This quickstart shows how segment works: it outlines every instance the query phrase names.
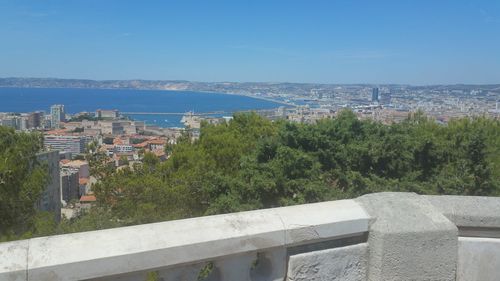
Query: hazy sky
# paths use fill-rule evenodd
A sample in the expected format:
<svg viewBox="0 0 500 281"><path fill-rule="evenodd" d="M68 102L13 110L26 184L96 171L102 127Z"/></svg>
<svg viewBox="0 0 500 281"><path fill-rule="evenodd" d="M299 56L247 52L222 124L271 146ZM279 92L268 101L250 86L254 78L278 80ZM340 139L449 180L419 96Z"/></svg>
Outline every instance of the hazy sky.
<svg viewBox="0 0 500 281"><path fill-rule="evenodd" d="M49 77L103 79L178 79L202 81L272 81L342 83L399 83L422 84L453 83L500 83L500 1L425 0L363 1L310 0L296 1L251 0L247 1L229 0L128 1L124 0L31 0L0 0L0 77Z"/></svg>

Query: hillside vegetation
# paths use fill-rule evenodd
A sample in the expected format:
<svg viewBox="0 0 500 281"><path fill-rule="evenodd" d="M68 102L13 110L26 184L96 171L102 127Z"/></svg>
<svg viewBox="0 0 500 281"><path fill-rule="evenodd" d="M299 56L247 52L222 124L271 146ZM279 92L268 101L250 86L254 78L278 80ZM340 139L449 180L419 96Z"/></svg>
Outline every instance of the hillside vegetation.
<svg viewBox="0 0 500 281"><path fill-rule="evenodd" d="M97 175L102 179L93 189L97 198L97 206L89 212L74 220L64 221L53 229L53 233L71 232L207 215L355 197L368 193L386 191L407 191L422 194L450 194L500 196L500 121L481 117L455 120L446 125L440 125L418 113L399 124L387 125L370 121L359 121L351 111L344 111L336 118L323 120L313 125L299 124L282 121L273 123L255 114L237 114L229 124L203 126L199 140L191 142L188 133L173 147L167 148L172 154L168 161L161 163L153 154L146 154L143 166Z"/></svg>

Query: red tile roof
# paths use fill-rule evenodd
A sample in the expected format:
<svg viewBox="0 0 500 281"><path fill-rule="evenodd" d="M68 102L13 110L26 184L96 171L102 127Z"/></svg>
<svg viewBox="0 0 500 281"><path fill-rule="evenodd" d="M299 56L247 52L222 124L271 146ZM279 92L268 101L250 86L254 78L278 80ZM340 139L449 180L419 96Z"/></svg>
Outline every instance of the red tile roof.
<svg viewBox="0 0 500 281"><path fill-rule="evenodd" d="M133 144L133 147L138 148L144 148L148 146L149 144L149 142L147 141L143 141L145 142L142 142L138 144Z"/></svg>
<svg viewBox="0 0 500 281"><path fill-rule="evenodd" d="M156 139L158 140L152 140L148 142L151 144L155 144L162 145L166 144L166 141L161 139Z"/></svg>
<svg viewBox="0 0 500 281"><path fill-rule="evenodd" d="M94 202L96 201L96 197L93 195L83 195L82 197L81 195L80 202Z"/></svg>
<svg viewBox="0 0 500 281"><path fill-rule="evenodd" d="M119 145L123 144L123 140L121 138L117 137L113 140L113 144L115 145Z"/></svg>

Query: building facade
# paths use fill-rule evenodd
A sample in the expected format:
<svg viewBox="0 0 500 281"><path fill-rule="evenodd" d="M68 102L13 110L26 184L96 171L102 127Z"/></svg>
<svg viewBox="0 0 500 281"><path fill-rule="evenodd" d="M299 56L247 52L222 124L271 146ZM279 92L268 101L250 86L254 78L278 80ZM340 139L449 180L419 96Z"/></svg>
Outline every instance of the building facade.
<svg viewBox="0 0 500 281"><path fill-rule="evenodd" d="M75 154L80 154L85 152L86 141L86 137L77 136L55 135L44 135L44 145L46 149L53 150L59 150L62 152L69 152Z"/></svg>
<svg viewBox="0 0 500 281"><path fill-rule="evenodd" d="M117 110L104 110L98 109L97 111L96 109L95 116L98 118L105 118L114 119L119 117L119 111Z"/></svg>
<svg viewBox="0 0 500 281"><path fill-rule="evenodd" d="M53 212L55 217L56 221L59 221L61 216L61 201L60 180L59 157L59 151L50 151L48 152L42 152L37 155L37 160L42 163L46 165L49 177L49 181L43 191L41 196L39 200L36 204L36 208L41 211Z"/></svg>
<svg viewBox="0 0 500 281"><path fill-rule="evenodd" d="M76 200L79 199L80 187L79 182L79 178L78 169L64 168L61 171L61 187L62 199L67 203L74 199Z"/></svg>
<svg viewBox="0 0 500 281"><path fill-rule="evenodd" d="M41 127L42 124L43 112L37 111L38 112L33 112L28 114L27 127L30 128L37 128Z"/></svg>
<svg viewBox="0 0 500 281"><path fill-rule="evenodd" d="M51 108L51 126L54 128L60 128L60 123L65 121L65 114L64 105L52 105Z"/></svg>
<svg viewBox="0 0 500 281"><path fill-rule="evenodd" d="M79 177L80 178L90 178L89 165L87 161L77 160L73 160L75 161L71 161L63 165L64 168L74 169L78 171Z"/></svg>
<svg viewBox="0 0 500 281"><path fill-rule="evenodd" d="M373 88L372 91L372 102L379 102L379 88Z"/></svg>

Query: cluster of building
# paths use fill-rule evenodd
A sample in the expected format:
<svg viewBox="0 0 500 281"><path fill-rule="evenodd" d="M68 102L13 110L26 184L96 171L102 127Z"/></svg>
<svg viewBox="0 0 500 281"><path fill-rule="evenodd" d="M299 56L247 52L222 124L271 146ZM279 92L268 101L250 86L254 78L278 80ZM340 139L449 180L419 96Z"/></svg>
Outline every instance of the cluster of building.
<svg viewBox="0 0 500 281"><path fill-rule="evenodd" d="M0 125L9 127L13 128L17 130L24 130L44 128L45 124L44 112L40 111L36 111L36 112L16 114L17 113L0 113Z"/></svg>
<svg viewBox="0 0 500 281"><path fill-rule="evenodd" d="M500 118L500 87L488 86L430 86L420 87L396 85L389 85L378 87L370 87L366 85L329 85L295 84L285 87L281 84L268 86L273 90L263 87L255 87L249 92L243 92L248 95L281 101L293 106L282 107L271 110L256 111L262 115L272 119L285 119L296 122L313 123L318 119L334 117L339 111L346 108L352 110L360 119L371 119L388 124L404 120L411 114L418 111L422 111L428 116L433 117L437 122L446 123L451 119L469 116L488 116L494 118Z"/></svg>
<svg viewBox="0 0 500 281"><path fill-rule="evenodd" d="M149 140L148 135L153 135L156 141L160 141L165 143L174 141L181 133L181 129L168 129L152 127L149 129L143 121L133 121L121 116L118 110L97 110L93 113L84 112L72 115L66 113L64 105L53 105L50 109L49 115L42 111L38 111L29 113L0 113L0 125L10 127L22 131L35 130L43 132L44 138L44 146L46 150L57 150L63 153L69 153L73 156L85 153L86 148L89 143L95 142L99 145L103 145L105 139L120 137L125 146L121 144L111 150L120 151L131 148L126 147L130 138L137 140L138 139Z"/></svg>
<svg viewBox="0 0 500 281"><path fill-rule="evenodd" d="M0 125L4 126L11 127L17 130L39 130L55 128L60 128L60 124L66 120L66 114L64 109L64 105L54 105L50 107L50 112L51 113L47 114L43 111L38 111L27 113L0 113Z"/></svg>
<svg viewBox="0 0 500 281"><path fill-rule="evenodd" d="M186 83L185 87L190 90L208 91L242 95L280 102L288 106L297 107L309 106L307 111L299 107L298 112L291 112L290 120L303 119L300 110L305 116L305 120L314 120L316 115L322 115L325 109L336 112L343 108L350 108L363 118L373 118L386 123L397 122L402 117L417 111L422 111L427 115L433 117L440 122L446 122L452 118L471 116L488 116L494 118L500 118L500 85L441 85L419 86L388 84L371 85L367 84L321 84L309 83L305 84L297 83L239 83L226 82L222 83Z"/></svg>
<svg viewBox="0 0 500 281"><path fill-rule="evenodd" d="M174 145L176 140L163 137L153 136L131 135L116 136L111 142L103 144L100 149L108 155L112 160L116 167L120 167L126 163L132 167L134 163L141 163L143 157L146 152L150 152L156 155L161 161L167 160L168 156L165 148L169 145Z"/></svg>
<svg viewBox="0 0 500 281"><path fill-rule="evenodd" d="M392 96L390 92L381 93L380 89L376 87L371 89L371 95L365 100L358 100L355 106L335 106L319 105L315 103L306 103L294 106L281 106L274 109L252 110L262 116L271 120L279 120L281 119L299 123L313 124L322 119L329 118L334 118L343 108L349 108L361 119L371 119L386 123L398 122L407 118L410 112L405 110L397 110L390 106ZM218 124L228 122L233 117L216 117L197 115L189 112L183 117L182 121L186 127L197 130L202 122L209 124ZM316 89L312 92L323 99L323 94Z"/></svg>
<svg viewBox="0 0 500 281"><path fill-rule="evenodd" d="M53 212L55 216L55 220L58 221L63 217L70 218L78 214L80 210L90 208L96 199L91 190L91 184L92 180L90 173L88 162L80 160L73 160L67 159L65 154L56 150L54 151L45 151L41 152L37 155L38 161L45 164L49 176L49 180L36 206L39 210Z"/></svg>
<svg viewBox="0 0 500 281"><path fill-rule="evenodd" d="M248 95L281 101L298 107L308 106L312 115L319 113L326 109L335 112L343 108L349 108L358 113L364 118L373 118L387 123L396 122L401 119L401 115L407 116L415 111L421 111L441 122L446 122L452 118L456 118L468 116L488 116L494 118L500 118L500 87L496 85L448 85L428 86L384 85L374 87L369 85L332 85L296 84L289 87L280 84L267 87L254 88L243 92ZM313 115L310 119L314 119Z"/></svg>
<svg viewBox="0 0 500 281"><path fill-rule="evenodd" d="M89 164L83 160L90 144L95 144L99 151L107 155L109 165L119 169L125 166L134 167L136 163L141 163L145 152L152 152L162 161L168 158L167 147L175 145L178 137L182 135L184 129L155 127L146 125L143 121L133 121L120 115L119 110L97 110L91 113L85 112L71 115L66 113L64 105L57 104L50 107L50 113L39 111L24 113L0 113L0 125L23 131L39 131L43 133L44 143L44 151L38 154L39 160L48 164L50 180L36 206L41 210L53 211L58 221L63 216L70 217L75 216L82 209L89 208L96 199L92 192L91 184L95 181L90 174ZM500 88L494 86L433 86L419 87L399 85L388 85L377 87L362 85L269 84L249 83L243 85L230 83L222 85L214 84L209 85L226 89L230 88L232 92L281 102L285 105L275 109L254 111L263 116L275 121L281 119L303 123L314 123L321 119L335 117L343 108L349 108L361 119L370 119L385 123L398 122L405 119L413 112L420 110L433 117L439 122L445 123L451 118L476 115L485 115L500 119ZM209 124L219 124L230 121L232 117L199 115L189 112L184 115L182 121L189 130L192 138L197 138L203 121Z"/></svg>
<svg viewBox="0 0 500 281"><path fill-rule="evenodd" d="M84 112L72 115L66 113L64 105L52 105L48 114L42 111L27 113L0 113L0 125L7 126L22 131L39 131L43 133L44 145L44 151L38 154L38 161L46 163L50 180L37 204L38 210L54 212L57 221L64 217L70 218L77 215L83 209L90 208L96 200L91 187L96 180L90 174L90 167L87 161L82 160L88 151L89 144L94 144L97 149L107 155L109 165L118 169L126 165L133 168L135 163L141 163L143 157L146 152L154 153L161 161L167 159L166 146L175 144L176 140L182 133L181 129L149 128L141 121L134 121L121 117L118 110L98 110L93 113Z"/></svg>
<svg viewBox="0 0 500 281"><path fill-rule="evenodd" d="M219 117L207 116L197 115L193 112L188 112L182 117L181 121L184 125L187 128L194 129L195 131L200 129L201 128L201 124L204 122L208 124L219 124L224 123L229 121L234 117L230 116L225 116Z"/></svg>

